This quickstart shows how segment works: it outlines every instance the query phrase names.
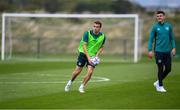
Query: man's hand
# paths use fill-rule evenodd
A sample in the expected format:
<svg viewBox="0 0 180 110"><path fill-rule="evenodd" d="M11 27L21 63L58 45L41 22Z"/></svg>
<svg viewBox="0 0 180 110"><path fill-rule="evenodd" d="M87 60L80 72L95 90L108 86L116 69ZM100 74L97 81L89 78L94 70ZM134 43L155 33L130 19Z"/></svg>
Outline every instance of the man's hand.
<svg viewBox="0 0 180 110"><path fill-rule="evenodd" d="M171 52L174 57L176 54L176 48L173 48Z"/></svg>
<svg viewBox="0 0 180 110"><path fill-rule="evenodd" d="M88 62L93 65L93 62L91 61L91 57L89 56L87 56Z"/></svg>
<svg viewBox="0 0 180 110"><path fill-rule="evenodd" d="M153 53L154 52L150 51L148 52L148 56L151 60L152 59Z"/></svg>

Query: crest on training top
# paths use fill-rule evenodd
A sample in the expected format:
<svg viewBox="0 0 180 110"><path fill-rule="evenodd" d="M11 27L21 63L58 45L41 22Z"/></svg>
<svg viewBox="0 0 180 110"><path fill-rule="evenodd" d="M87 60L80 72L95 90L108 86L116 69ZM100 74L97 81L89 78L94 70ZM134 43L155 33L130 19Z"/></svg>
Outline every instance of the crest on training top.
<svg viewBox="0 0 180 110"><path fill-rule="evenodd" d="M160 59L159 58L158 63L161 63L163 61Z"/></svg>
<svg viewBox="0 0 180 110"><path fill-rule="evenodd" d="M165 27L166 30L169 31L169 27Z"/></svg>

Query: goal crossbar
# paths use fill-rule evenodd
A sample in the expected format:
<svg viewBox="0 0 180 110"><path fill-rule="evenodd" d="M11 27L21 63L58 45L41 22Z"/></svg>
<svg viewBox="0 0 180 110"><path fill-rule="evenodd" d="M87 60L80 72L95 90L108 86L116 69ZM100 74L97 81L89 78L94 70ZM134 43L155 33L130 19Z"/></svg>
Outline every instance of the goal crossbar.
<svg viewBox="0 0 180 110"><path fill-rule="evenodd" d="M30 13L3 13L2 16L2 39L1 56L1 60L4 60L5 58L5 37L6 32L5 27L6 29L5 24L7 16L8 17L27 17L44 18L133 18L135 19L135 23L134 38L134 62L136 63L138 60L138 36L139 18L138 14L44 14L36 13L38 14Z"/></svg>

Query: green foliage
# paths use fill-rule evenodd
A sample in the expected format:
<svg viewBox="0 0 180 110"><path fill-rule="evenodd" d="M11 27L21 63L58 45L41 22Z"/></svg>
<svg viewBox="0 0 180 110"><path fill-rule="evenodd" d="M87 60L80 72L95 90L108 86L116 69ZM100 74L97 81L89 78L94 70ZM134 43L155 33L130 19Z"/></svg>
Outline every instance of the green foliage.
<svg viewBox="0 0 180 110"><path fill-rule="evenodd" d="M30 12L39 11L44 11L52 13L58 12L81 13L86 11L96 13L104 12L119 13L124 13L136 11L141 9L141 7L130 2L126 0L86 0L46 0L1 0L0 3L0 12L13 12L26 11Z"/></svg>
<svg viewBox="0 0 180 110"><path fill-rule="evenodd" d="M118 13L124 13L122 14L128 13L137 12L139 10L144 9L142 8L141 7L131 3L132 2L130 2L126 0L114 0L116 1L112 2L111 7L113 11L113 12Z"/></svg>

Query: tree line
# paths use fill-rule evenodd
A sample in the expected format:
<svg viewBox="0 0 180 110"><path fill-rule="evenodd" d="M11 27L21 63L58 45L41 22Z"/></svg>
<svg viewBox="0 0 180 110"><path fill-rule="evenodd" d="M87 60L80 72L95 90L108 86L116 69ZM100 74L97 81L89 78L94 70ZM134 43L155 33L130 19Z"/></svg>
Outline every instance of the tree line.
<svg viewBox="0 0 180 110"><path fill-rule="evenodd" d="M50 13L66 12L67 13L82 13L86 12L95 13L121 13L121 14L138 12L144 10L142 9L144 8L139 5L131 2L127 0L1 0L0 3L0 12L33 12L42 11Z"/></svg>

